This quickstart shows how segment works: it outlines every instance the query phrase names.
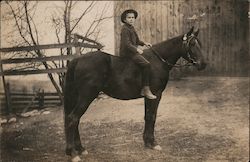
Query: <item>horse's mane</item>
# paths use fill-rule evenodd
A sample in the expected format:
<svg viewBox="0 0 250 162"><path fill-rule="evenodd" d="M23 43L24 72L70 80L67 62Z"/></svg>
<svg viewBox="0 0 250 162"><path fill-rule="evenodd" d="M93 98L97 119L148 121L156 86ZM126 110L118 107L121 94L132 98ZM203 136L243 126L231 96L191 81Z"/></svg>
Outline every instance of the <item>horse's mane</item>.
<svg viewBox="0 0 250 162"><path fill-rule="evenodd" d="M170 44L174 44L178 43L176 42L180 40L179 39L183 37L183 35L179 35L179 36L168 39L158 43L157 43L152 46L161 46Z"/></svg>
<svg viewBox="0 0 250 162"><path fill-rule="evenodd" d="M179 36L171 38L161 42L157 43L153 45L153 48L159 52L160 53L165 53L166 50L173 50L174 47L175 49L178 45L179 44L181 48L182 43L182 39L183 35L179 35Z"/></svg>

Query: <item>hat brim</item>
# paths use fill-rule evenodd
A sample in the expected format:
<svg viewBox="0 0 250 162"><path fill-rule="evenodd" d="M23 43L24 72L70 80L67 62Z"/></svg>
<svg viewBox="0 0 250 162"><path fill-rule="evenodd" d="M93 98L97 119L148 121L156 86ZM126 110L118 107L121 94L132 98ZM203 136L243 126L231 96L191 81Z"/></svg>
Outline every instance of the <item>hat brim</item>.
<svg viewBox="0 0 250 162"><path fill-rule="evenodd" d="M126 15L129 13L134 13L135 17L135 20L137 18L138 14L138 12L132 9L127 9L129 10L125 10L121 15L121 20L124 24L125 23Z"/></svg>

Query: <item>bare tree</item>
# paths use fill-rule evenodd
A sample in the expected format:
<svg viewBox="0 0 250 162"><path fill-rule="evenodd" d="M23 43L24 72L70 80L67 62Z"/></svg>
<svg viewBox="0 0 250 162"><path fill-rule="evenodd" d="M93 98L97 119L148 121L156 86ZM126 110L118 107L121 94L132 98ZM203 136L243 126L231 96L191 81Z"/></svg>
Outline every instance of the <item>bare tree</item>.
<svg viewBox="0 0 250 162"><path fill-rule="evenodd" d="M73 41L72 37L74 33L80 33L84 36L98 41L98 38L101 31L100 26L104 21L111 18L111 16L107 16L106 12L108 11L110 2L108 2L102 7L101 12L96 14L91 23L84 23L84 19L89 13L94 11L94 7L100 2L94 1L80 1L64 0L55 4L61 4L58 6L53 6L54 11L51 15L51 23L54 28L54 32L55 36L58 43L70 43ZM14 25L18 34L20 39L14 40L16 39L11 39L13 46L25 46L38 45L41 40L40 32L37 26L36 21L36 9L38 5L39 1L17 1L13 2L9 1L5 1L5 3L8 7L10 11L7 14L11 16L6 16L5 20L14 20ZM46 62L38 63L29 63L20 65L13 68L16 69L39 69L42 65L45 69L54 68L63 68L67 66L67 62L63 61L53 61L50 64ZM10 59L17 56L21 57L42 57L46 55L45 51L39 50L34 51L24 52L15 52L10 55ZM62 97L63 86L65 73L58 73L59 85L57 83L54 78L52 74L48 74L50 80L60 96ZM59 49L60 55L72 55L72 49L68 48L64 49ZM84 6L80 14L76 17L76 13L80 11L75 9L79 4ZM80 30L83 24L85 25L85 31ZM14 35L11 32L10 35ZM86 49L82 49L82 51Z"/></svg>
<svg viewBox="0 0 250 162"><path fill-rule="evenodd" d="M61 43L62 41L60 38L60 33L64 31L64 43L68 43L72 42L73 38L72 36L75 31L80 24L81 21L83 21L84 17L91 12L98 3L98 2L94 1L82 2L76 2L78 1L73 2L72 0L65 0L63 9L60 6L57 11L59 15L54 13L52 16L52 20L56 35L58 43ZM98 35L99 37L100 30L98 27L101 23L108 19L112 18L112 16L108 15L106 15L106 13L109 8L110 2L108 2L103 6L102 11L101 13L97 14L90 24L88 28L81 35L88 38L89 37L93 37L91 38L98 42ZM72 18L72 12L74 12L74 8L80 3L85 3L85 7L81 13L79 17L75 18L76 17ZM71 55L72 53L72 49L67 47L66 52L61 49L60 50L61 55ZM62 88L63 88L64 79L65 73L59 73L59 81ZM60 67L64 67L68 65L63 62L65 61L61 61L58 65ZM85 48L82 48L82 53L84 49ZM60 15L63 15L62 18Z"/></svg>
<svg viewBox="0 0 250 162"><path fill-rule="evenodd" d="M38 3L38 1L33 2L35 3L31 7L31 2L27 1L20 1L16 11L12 6L12 5L9 1L5 1L6 3L9 7L11 11L11 13L15 21L15 26L16 26L20 36L21 36L23 43L29 45L39 45L39 37L37 28L33 18L32 12L35 13L35 10ZM62 102L63 102L63 95L61 90L51 73L48 73L48 77L50 78L51 82L55 88ZM33 52L27 52L29 53L34 57L43 57L44 55L42 51L40 50L36 50ZM49 65L45 62L41 62L45 68L45 69L49 69ZM34 67L36 67L35 65L34 63ZM23 69L25 68L24 66Z"/></svg>

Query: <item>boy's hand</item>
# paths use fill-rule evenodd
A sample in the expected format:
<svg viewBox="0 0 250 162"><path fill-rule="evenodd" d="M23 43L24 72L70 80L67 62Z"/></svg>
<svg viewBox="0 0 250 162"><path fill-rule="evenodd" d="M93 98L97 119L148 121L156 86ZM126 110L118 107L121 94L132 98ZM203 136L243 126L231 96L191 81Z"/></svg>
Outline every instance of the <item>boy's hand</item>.
<svg viewBox="0 0 250 162"><path fill-rule="evenodd" d="M152 44L150 43L145 43L145 45L147 48L151 48L152 46Z"/></svg>
<svg viewBox="0 0 250 162"><path fill-rule="evenodd" d="M144 53L142 52L144 51L140 49L138 48L137 47L137 52L140 54Z"/></svg>

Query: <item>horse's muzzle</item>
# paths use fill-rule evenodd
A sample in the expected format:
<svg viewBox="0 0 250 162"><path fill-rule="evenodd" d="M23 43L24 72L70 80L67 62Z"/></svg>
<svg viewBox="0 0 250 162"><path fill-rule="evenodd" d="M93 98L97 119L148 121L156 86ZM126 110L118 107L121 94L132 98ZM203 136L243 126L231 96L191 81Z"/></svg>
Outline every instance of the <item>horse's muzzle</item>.
<svg viewBox="0 0 250 162"><path fill-rule="evenodd" d="M198 61L194 64L199 71L202 70L204 70L205 69L207 64L205 62L201 61Z"/></svg>

